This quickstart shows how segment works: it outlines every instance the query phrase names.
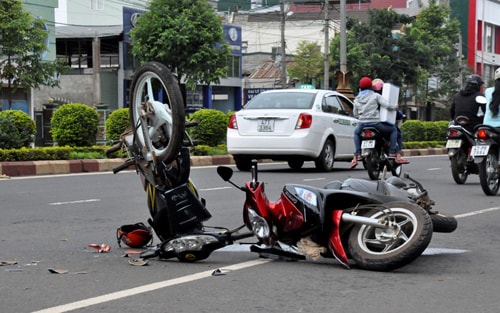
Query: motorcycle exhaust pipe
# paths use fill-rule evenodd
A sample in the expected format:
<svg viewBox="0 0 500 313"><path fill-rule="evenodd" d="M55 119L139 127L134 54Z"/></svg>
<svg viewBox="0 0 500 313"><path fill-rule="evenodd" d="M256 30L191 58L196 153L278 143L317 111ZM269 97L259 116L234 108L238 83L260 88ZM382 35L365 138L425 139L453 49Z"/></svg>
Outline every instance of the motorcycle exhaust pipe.
<svg viewBox="0 0 500 313"><path fill-rule="evenodd" d="M378 228L385 228L389 225L388 224L386 220L381 220L362 216L354 215L353 215L349 213L343 213L342 216L342 221L346 222L350 222L352 223L369 225Z"/></svg>

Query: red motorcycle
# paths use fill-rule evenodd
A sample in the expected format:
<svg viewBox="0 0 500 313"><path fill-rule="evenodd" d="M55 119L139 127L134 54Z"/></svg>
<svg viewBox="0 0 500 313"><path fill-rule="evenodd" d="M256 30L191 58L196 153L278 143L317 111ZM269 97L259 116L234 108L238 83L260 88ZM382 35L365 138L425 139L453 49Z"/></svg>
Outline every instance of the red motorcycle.
<svg viewBox="0 0 500 313"><path fill-rule="evenodd" d="M274 255L287 259L304 260L308 258L316 259L321 256L328 258L335 258L348 269L351 265L351 260L355 261L357 267L369 270L390 271L408 264L418 257L426 248L430 242L435 224L435 231L444 232L453 232L457 226L455 218L433 212L429 207L433 204L420 184L406 175L414 184L409 185L397 177L391 177L387 180L373 181L351 178L344 181L333 181L323 188L294 184L286 184L278 200L274 202L268 199L264 189L264 183L257 180L257 161L252 162L252 180L239 188L247 194L243 207L243 215L245 224L258 239L258 243L251 246L251 251L266 256ZM229 167L219 166L217 170L221 177L235 186L230 180L233 172Z"/></svg>

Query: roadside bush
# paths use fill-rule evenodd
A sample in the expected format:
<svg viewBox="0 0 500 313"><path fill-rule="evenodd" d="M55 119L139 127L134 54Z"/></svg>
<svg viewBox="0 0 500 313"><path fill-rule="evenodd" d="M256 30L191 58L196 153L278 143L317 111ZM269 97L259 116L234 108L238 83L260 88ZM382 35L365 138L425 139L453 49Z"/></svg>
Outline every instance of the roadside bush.
<svg viewBox="0 0 500 313"><path fill-rule="evenodd" d="M34 120L26 113L20 110L7 110L0 112L0 116L5 117L10 121L8 122L4 119L2 119L0 134L1 133L7 136L0 135L4 139L1 139L0 147L7 148L13 148L30 147L35 137L36 131L36 125ZM10 128L13 126L5 124L6 123L13 124L14 129Z"/></svg>
<svg viewBox="0 0 500 313"><path fill-rule="evenodd" d="M198 122L198 126L187 128L192 139L197 140L199 145L206 145L212 147L226 143L226 137L227 125L229 120L229 116L221 111L214 109L202 109L195 112L188 117L188 120Z"/></svg>
<svg viewBox="0 0 500 313"><path fill-rule="evenodd" d="M74 103L70 104L65 104L61 106L55 111L51 120L52 127L51 132L52 136L59 146L80 146L82 147L95 145L96 141L96 136L98 129L98 113L96 109L84 104Z"/></svg>
<svg viewBox="0 0 500 313"><path fill-rule="evenodd" d="M114 140L119 140L120 136L130 125L129 108L122 108L114 111L110 114L105 123L106 132L106 136L107 140L116 141Z"/></svg>
<svg viewBox="0 0 500 313"><path fill-rule="evenodd" d="M402 135L403 141L424 141L425 139L425 128L423 122L419 120L407 120L402 124L400 128Z"/></svg>

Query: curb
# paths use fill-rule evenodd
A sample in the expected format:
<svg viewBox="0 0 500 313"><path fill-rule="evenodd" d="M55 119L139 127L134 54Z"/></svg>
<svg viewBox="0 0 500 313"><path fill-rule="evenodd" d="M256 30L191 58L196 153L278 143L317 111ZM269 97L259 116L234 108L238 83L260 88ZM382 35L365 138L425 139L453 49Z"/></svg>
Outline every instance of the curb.
<svg viewBox="0 0 500 313"><path fill-rule="evenodd" d="M124 159L117 158L115 159L100 159L78 160L34 161L6 162L0 162L0 179L19 176L49 175L56 174L65 174L95 172L105 172L110 171L119 165L123 164ZM214 156L191 156L191 166L201 166L220 165L235 164L232 155L216 155ZM406 156L413 156L436 155L447 154L447 148L432 148L428 149L404 149L402 153Z"/></svg>

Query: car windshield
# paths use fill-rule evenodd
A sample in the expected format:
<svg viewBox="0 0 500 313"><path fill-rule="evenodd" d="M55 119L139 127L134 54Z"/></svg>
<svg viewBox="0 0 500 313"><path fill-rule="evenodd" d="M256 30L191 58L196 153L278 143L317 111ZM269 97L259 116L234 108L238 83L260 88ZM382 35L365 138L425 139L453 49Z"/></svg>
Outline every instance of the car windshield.
<svg viewBox="0 0 500 313"><path fill-rule="evenodd" d="M262 93L256 96L249 102L245 105L245 109L311 109L316 94L312 93L284 92L280 92L278 93Z"/></svg>

